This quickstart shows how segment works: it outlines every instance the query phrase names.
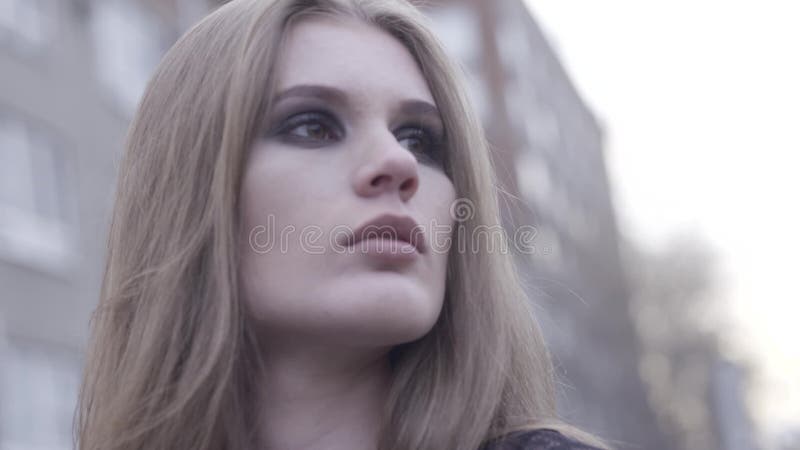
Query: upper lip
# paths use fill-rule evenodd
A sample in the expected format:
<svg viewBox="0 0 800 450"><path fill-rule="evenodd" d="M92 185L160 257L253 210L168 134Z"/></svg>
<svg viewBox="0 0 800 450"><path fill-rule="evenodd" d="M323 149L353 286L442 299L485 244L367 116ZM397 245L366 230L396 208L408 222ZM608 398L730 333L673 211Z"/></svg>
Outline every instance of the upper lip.
<svg viewBox="0 0 800 450"><path fill-rule="evenodd" d="M427 249L424 237L424 232L421 226L409 216L390 214L382 214L359 226L353 233L346 235L344 245L353 245L363 240L373 238L383 238L394 239L406 242L416 247L420 253L424 253Z"/></svg>

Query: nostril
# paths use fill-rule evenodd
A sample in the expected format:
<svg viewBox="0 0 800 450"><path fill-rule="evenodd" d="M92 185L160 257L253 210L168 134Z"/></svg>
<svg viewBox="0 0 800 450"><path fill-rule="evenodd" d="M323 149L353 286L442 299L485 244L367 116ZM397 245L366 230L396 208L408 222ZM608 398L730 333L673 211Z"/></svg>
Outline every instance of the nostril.
<svg viewBox="0 0 800 450"><path fill-rule="evenodd" d="M410 178L404 182L400 187L401 190L407 190L412 189L416 186L415 185L416 182L414 178Z"/></svg>
<svg viewBox="0 0 800 450"><path fill-rule="evenodd" d="M381 181L385 178L387 178L389 177L385 175L381 175L372 179L371 183L370 183L372 187L375 187L379 185Z"/></svg>

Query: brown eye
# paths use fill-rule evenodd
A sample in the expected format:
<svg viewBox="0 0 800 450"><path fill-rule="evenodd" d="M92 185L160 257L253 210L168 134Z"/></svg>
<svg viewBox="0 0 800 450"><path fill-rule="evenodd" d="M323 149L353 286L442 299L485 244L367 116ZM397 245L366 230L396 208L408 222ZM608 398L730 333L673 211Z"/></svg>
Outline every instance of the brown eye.
<svg viewBox="0 0 800 450"><path fill-rule="evenodd" d="M427 131L422 128L411 127L402 129L397 132L397 139L399 143L415 155L420 162L438 166L442 166L441 143Z"/></svg>
<svg viewBox="0 0 800 450"><path fill-rule="evenodd" d="M410 151L416 153L425 151L425 146L423 142L420 138L414 137L405 138L398 140L402 145Z"/></svg>
<svg viewBox="0 0 800 450"><path fill-rule="evenodd" d="M343 134L336 121L331 118L326 113L310 112L293 115L282 124L276 134L288 141L303 144L322 144L340 140Z"/></svg>
<svg viewBox="0 0 800 450"><path fill-rule="evenodd" d="M311 122L311 123L302 124L293 128L290 130L292 135L307 139L320 140L329 140L333 138L333 133L325 126L323 124Z"/></svg>

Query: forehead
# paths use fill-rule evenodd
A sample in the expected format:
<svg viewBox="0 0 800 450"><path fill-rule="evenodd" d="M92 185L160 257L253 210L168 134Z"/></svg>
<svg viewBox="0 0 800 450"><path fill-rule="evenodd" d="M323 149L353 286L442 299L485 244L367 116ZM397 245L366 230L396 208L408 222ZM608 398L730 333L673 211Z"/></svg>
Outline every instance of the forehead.
<svg viewBox="0 0 800 450"><path fill-rule="evenodd" d="M433 103L433 99L425 79L410 52L395 38L386 32L374 26L355 19L340 17L310 17L297 22L288 31L286 43L281 52L280 62L277 68L278 92L295 85L304 84L326 85L340 88L357 100L368 102L378 99L401 100L412 99L423 100Z"/></svg>

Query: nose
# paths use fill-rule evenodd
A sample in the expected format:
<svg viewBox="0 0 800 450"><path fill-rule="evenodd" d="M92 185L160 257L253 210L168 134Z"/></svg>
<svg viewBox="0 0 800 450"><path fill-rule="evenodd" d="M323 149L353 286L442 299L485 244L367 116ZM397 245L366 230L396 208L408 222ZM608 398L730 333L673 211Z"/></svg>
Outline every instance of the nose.
<svg viewBox="0 0 800 450"><path fill-rule="evenodd" d="M398 143L394 136L390 133L383 133L383 138L372 140L371 146L366 153L370 156L358 167L353 178L354 189L357 194L364 197L373 197L388 193L392 194L397 193L403 202L408 201L416 192L419 185L419 179L417 161L414 155Z"/></svg>

